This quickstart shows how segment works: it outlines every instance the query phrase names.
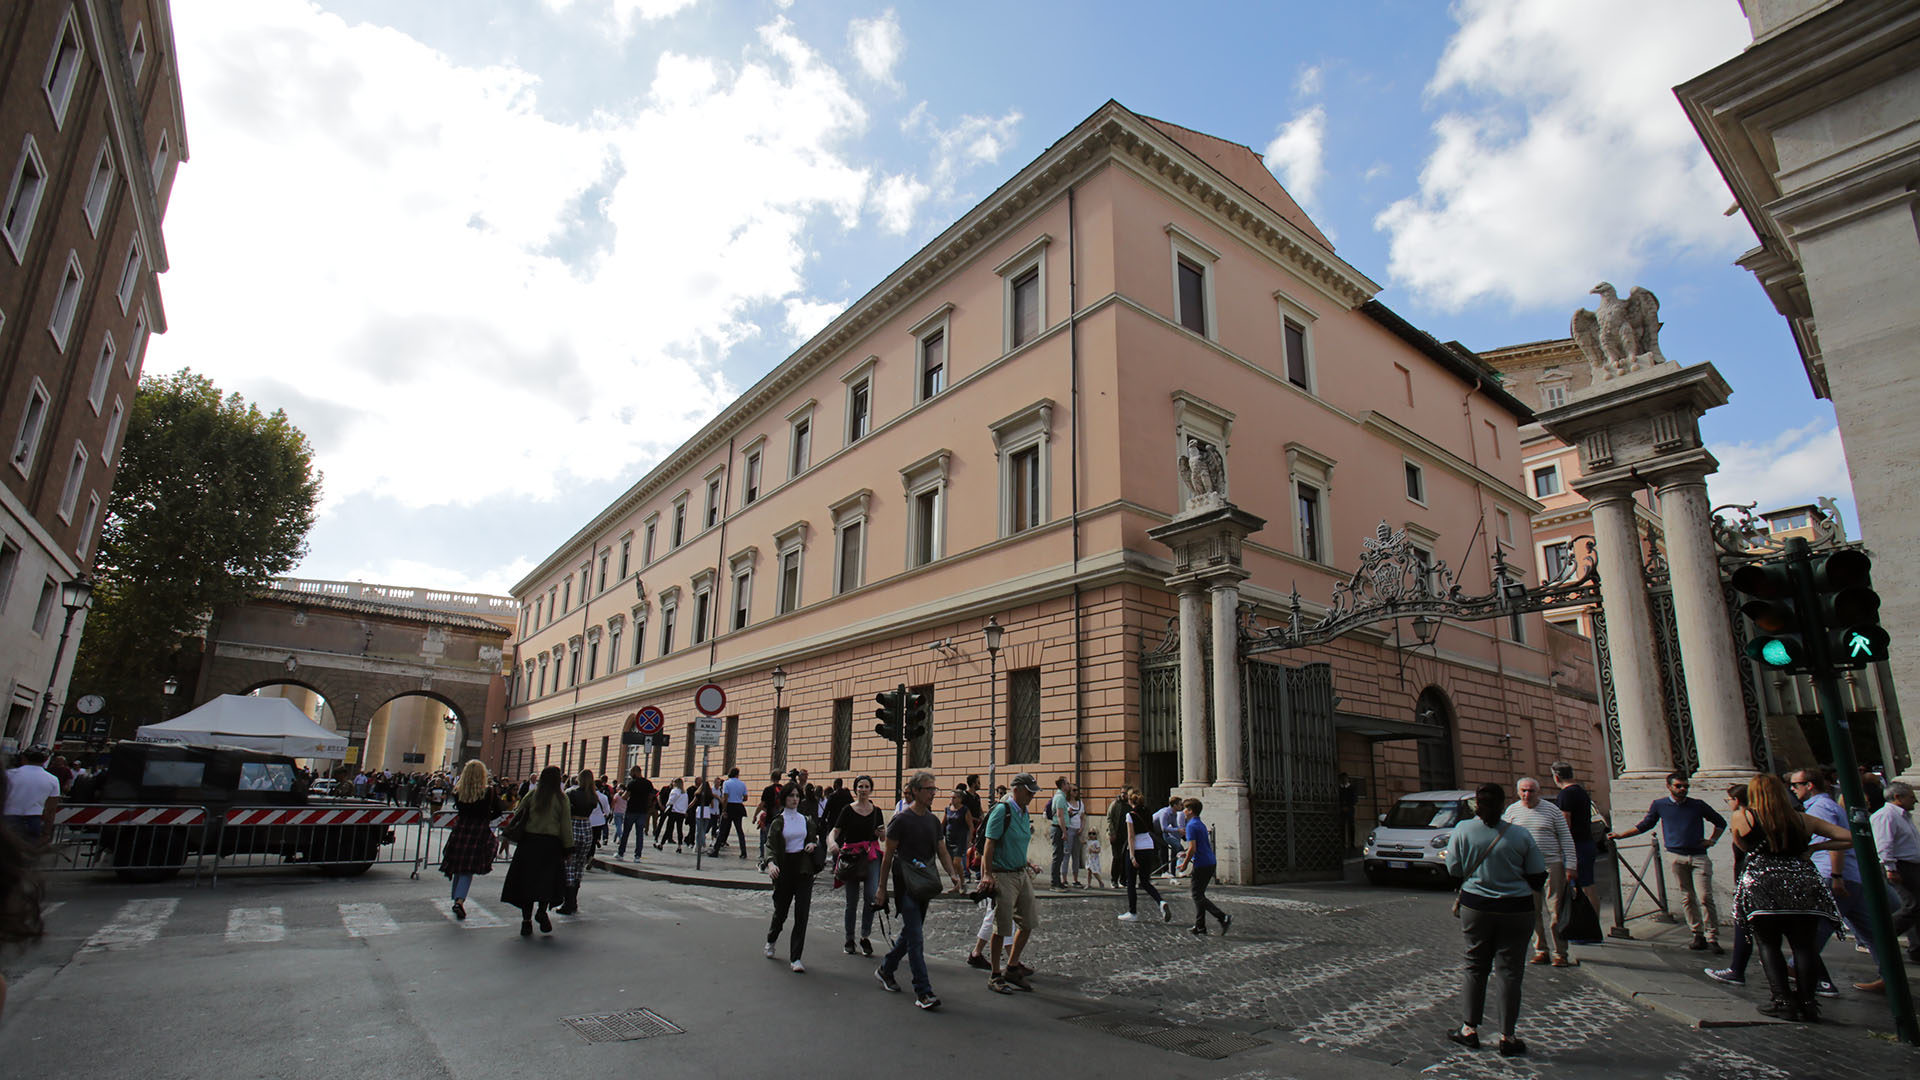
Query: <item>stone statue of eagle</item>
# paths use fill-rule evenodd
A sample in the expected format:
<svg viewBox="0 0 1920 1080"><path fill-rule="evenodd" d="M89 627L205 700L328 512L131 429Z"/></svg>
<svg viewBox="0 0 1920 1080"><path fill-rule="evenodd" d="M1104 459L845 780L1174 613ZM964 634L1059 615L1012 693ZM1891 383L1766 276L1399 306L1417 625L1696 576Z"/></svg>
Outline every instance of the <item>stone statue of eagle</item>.
<svg viewBox="0 0 1920 1080"><path fill-rule="evenodd" d="M1216 501L1225 497L1225 474L1224 461L1217 449L1201 440L1189 437L1186 452L1178 459L1178 471L1190 494L1188 502L1192 505L1204 501Z"/></svg>
<svg viewBox="0 0 1920 1080"><path fill-rule="evenodd" d="M1601 380L1666 362L1658 346L1658 333L1662 325L1658 319L1658 300L1648 289L1636 286L1623 302L1610 282L1602 282L1589 291L1602 298L1597 311L1579 310L1571 317L1571 334L1585 358L1594 366Z"/></svg>

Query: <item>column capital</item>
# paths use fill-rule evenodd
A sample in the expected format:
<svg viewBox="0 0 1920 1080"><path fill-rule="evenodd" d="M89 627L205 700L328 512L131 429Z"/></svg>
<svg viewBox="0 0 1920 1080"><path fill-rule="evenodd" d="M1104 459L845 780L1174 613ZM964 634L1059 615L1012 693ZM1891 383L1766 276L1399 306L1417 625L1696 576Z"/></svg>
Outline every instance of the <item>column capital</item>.
<svg viewBox="0 0 1920 1080"><path fill-rule="evenodd" d="M1642 474L1658 492L1673 488L1705 485L1707 476L1717 472L1718 460L1704 448L1699 448L1675 460L1664 462L1654 469L1643 469Z"/></svg>
<svg viewBox="0 0 1920 1080"><path fill-rule="evenodd" d="M1647 487L1646 481L1636 477L1624 477L1591 483L1575 482L1574 486L1577 493L1586 498L1595 506L1606 503L1635 501L1637 495Z"/></svg>

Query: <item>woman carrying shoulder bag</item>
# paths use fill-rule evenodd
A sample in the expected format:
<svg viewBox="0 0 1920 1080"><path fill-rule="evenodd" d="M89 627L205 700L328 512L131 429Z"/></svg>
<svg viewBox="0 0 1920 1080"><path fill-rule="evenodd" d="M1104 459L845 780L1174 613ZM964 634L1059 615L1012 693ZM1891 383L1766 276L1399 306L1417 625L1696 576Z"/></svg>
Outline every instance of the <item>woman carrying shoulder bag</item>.
<svg viewBox="0 0 1920 1080"><path fill-rule="evenodd" d="M1474 1049L1480 1046L1477 1030L1483 1018L1489 972L1497 961L1501 976L1501 1056L1524 1055L1526 1046L1516 1035L1527 949L1533 935L1536 892L1545 886L1547 869L1544 857L1528 830L1502 821L1506 800L1502 786L1490 783L1477 788L1475 815L1454 827L1446 852L1448 872L1462 881L1456 903L1466 945L1463 993L1464 1022L1446 1033L1449 1040Z"/></svg>
<svg viewBox="0 0 1920 1080"><path fill-rule="evenodd" d="M515 836L513 857L503 886L502 901L522 911L521 936L531 936L533 921L537 921L543 934L552 932L548 908L560 903L565 894L565 867L567 851L574 846L574 827L568 799L562 788L562 774L557 766L545 767L534 790L523 800L506 830Z"/></svg>
<svg viewBox="0 0 1920 1080"><path fill-rule="evenodd" d="M466 919L465 903L474 875L487 875L492 869L496 847L492 826L493 819L501 812L500 798L492 789L485 765L477 760L469 760L464 766L454 793L456 815L445 842L440 869L452 882L452 909L457 919Z"/></svg>

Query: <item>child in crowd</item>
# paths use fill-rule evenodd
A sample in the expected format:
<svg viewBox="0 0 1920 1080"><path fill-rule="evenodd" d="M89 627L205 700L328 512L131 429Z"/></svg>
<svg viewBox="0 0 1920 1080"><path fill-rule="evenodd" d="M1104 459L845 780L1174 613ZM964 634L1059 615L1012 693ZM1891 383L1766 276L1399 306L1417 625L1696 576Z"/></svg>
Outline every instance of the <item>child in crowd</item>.
<svg viewBox="0 0 1920 1080"><path fill-rule="evenodd" d="M1086 870L1089 876L1090 887L1103 889L1107 887L1102 875L1101 850L1101 841L1098 832L1089 832L1086 836Z"/></svg>

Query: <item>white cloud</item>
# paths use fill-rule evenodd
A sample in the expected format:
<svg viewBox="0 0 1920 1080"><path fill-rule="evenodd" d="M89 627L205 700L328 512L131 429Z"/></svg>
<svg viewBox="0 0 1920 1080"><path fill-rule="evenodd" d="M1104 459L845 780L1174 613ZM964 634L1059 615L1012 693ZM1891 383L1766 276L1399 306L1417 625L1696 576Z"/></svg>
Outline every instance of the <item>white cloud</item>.
<svg viewBox="0 0 1920 1080"><path fill-rule="evenodd" d="M931 186L942 199L954 199L956 181L960 175L976 167L995 163L1013 145L1022 115L1016 108L999 117L964 115L950 127L943 127L931 113L926 102L922 101L913 108L901 124L902 131L909 135L924 135L933 145Z"/></svg>
<svg viewBox="0 0 1920 1080"><path fill-rule="evenodd" d="M884 178L876 187L873 194L873 202L879 214L881 227L890 234L905 235L910 229L918 207L931 193L931 189L914 177L907 175L891 175Z"/></svg>
<svg viewBox="0 0 1920 1080"><path fill-rule="evenodd" d="M1709 449L1720 462L1719 471L1707 479L1714 505L1757 503L1760 511L1813 502L1820 496L1831 496L1851 507L1852 489L1839 433L1831 420L1821 419L1762 441L1710 444Z"/></svg>
<svg viewBox="0 0 1920 1080"><path fill-rule="evenodd" d="M868 77L878 82L891 86L899 86L893 76L893 70L905 49L905 40L895 11L890 8L877 17L870 19L855 19L850 22L848 31L849 45L858 64Z"/></svg>
<svg viewBox="0 0 1920 1080"><path fill-rule="evenodd" d="M792 298L784 301L785 316L782 327L795 345L807 340L822 329L848 307L845 300L817 301L800 298Z"/></svg>
<svg viewBox="0 0 1920 1080"><path fill-rule="evenodd" d="M536 77L512 67L467 68L397 31L348 23L293 0L208 0L176 9L194 154L176 186L169 214L168 333L155 340L148 365L162 371L189 365L271 407L280 388L295 422L313 430L329 508L352 495L389 496L404 508L473 504L494 497L551 499L588 482L624 481L696 430L737 393L717 372L729 348L759 332L747 312L805 294L806 233L820 215L857 225L870 175L843 150L867 119L842 78L776 19L731 63L667 53L643 96L573 124L543 115Z"/></svg>
<svg viewBox="0 0 1920 1080"><path fill-rule="evenodd" d="M1454 311L1480 299L1504 299L1518 307L1577 299L1593 280L1629 281L1656 250L1729 254L1752 242L1741 221L1721 216L1731 198L1669 88L1734 55L1749 42L1746 23L1733 4L1621 0L1608 4L1568 4L1547 0L1461 0L1454 9L1461 28L1450 41L1427 91L1433 96L1462 95L1433 126L1438 141L1421 174L1419 193L1391 204L1374 222L1391 236L1389 267L1393 277L1435 307Z"/></svg>
<svg viewBox="0 0 1920 1080"><path fill-rule="evenodd" d="M1326 112L1323 106L1315 105L1295 115L1292 120L1281 126L1273 140L1267 146L1263 156L1266 167L1277 176L1289 193L1304 206L1314 203L1318 185L1324 176L1324 143L1326 123Z"/></svg>
<svg viewBox="0 0 1920 1080"><path fill-rule="evenodd" d="M430 588L447 591L509 596L511 587L534 568L536 560L525 557L517 558L506 564L474 572L401 557L361 564L344 575L342 580L400 586L418 586L422 583L431 583Z"/></svg>
<svg viewBox="0 0 1920 1080"><path fill-rule="evenodd" d="M1294 87L1295 94L1301 97L1311 97L1319 94L1324 84L1324 70L1320 65L1304 66L1298 73Z"/></svg>
<svg viewBox="0 0 1920 1080"><path fill-rule="evenodd" d="M600 16L600 25L607 34L615 40L623 40L635 32L643 22L657 21L674 15L700 2L700 0L542 0L546 7L557 13L566 11L579 1L583 7L595 9Z"/></svg>

